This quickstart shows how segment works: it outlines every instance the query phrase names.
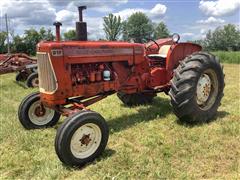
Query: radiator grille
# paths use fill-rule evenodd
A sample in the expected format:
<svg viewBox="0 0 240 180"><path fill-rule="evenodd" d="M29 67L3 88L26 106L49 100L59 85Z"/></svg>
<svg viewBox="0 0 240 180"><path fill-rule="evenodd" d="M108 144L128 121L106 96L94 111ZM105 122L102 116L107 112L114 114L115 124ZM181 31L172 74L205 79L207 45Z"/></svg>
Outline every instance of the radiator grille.
<svg viewBox="0 0 240 180"><path fill-rule="evenodd" d="M51 63L50 61L47 53L38 53L37 56L38 69L39 79L39 84L40 92L54 92L56 90L56 86L57 82L52 68Z"/></svg>

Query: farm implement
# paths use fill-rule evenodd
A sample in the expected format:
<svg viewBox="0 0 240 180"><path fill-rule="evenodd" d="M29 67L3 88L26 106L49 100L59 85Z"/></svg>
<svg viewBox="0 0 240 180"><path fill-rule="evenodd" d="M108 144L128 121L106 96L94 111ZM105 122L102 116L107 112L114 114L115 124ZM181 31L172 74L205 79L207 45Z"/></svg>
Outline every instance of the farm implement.
<svg viewBox="0 0 240 180"><path fill-rule="evenodd" d="M222 68L217 58L213 55L207 52L203 52L201 46L191 43L179 42L180 36L176 33L170 38L155 40L151 40L145 44L121 42L87 41L87 27L82 17L82 10L87 7L79 7L79 22L76 23L76 41L60 42L60 30L61 22L53 23L56 27L56 42L40 42L37 46L37 58L39 78L39 92L31 94L24 98L19 107L18 116L21 123L26 129L33 129L51 127L57 123L61 115L68 117L58 129L55 140L55 150L60 160L64 163L71 166L82 166L87 163L92 161L103 152L107 144L109 136L108 126L104 118L98 113L88 109L86 107L115 93L126 106L134 106L142 104L151 103L157 93L164 92L170 96L173 111L180 120L190 123L206 122L212 119L216 113L223 95L224 83L224 76Z"/></svg>
<svg viewBox="0 0 240 180"><path fill-rule="evenodd" d="M0 54L0 75L15 72L17 72L16 78L16 82L20 83L20 84L24 83L27 87L36 87L38 86L38 82L37 63L37 59L29 57L28 55L21 53L17 53L15 54Z"/></svg>

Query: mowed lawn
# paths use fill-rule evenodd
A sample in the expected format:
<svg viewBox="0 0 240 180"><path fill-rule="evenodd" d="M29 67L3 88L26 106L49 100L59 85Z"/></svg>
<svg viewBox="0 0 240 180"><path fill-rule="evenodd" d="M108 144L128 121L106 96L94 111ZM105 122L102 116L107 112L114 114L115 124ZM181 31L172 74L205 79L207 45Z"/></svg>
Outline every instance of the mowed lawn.
<svg viewBox="0 0 240 180"><path fill-rule="evenodd" d="M192 125L181 123L173 113L169 102L169 97L163 94L159 94L152 105L142 106L131 108L125 107L118 99L116 95L111 96L91 106L91 109L100 113L108 122L110 129L110 136L107 148L101 157L92 163L87 165L81 169L76 169L64 166L60 161L55 153L54 146L54 142L56 130L60 125L64 118L53 128L41 130L34 130L28 131L23 128L18 121L17 112L20 101L28 94L33 91L37 91L37 89L25 89L14 83L15 74L12 74L0 76L0 101L1 105L0 110L1 125L0 134L0 174L2 179L66 179L161 179L217 179L240 179L240 77L240 65L232 64L225 64L224 67L226 87L225 88L225 95L222 101L222 105L219 109L216 118L211 122L206 124Z"/></svg>

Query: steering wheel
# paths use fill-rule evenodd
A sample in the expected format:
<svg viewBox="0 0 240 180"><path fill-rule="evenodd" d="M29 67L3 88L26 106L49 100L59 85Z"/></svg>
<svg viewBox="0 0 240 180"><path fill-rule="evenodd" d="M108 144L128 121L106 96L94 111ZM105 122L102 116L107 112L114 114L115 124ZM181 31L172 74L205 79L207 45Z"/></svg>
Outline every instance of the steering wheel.
<svg viewBox="0 0 240 180"><path fill-rule="evenodd" d="M158 43L154 40L152 39L147 39L150 41L154 42L154 44L150 44L147 48L146 46L146 50L149 50L151 46L154 46L152 45L156 44L158 48L157 51L159 51L160 47Z"/></svg>

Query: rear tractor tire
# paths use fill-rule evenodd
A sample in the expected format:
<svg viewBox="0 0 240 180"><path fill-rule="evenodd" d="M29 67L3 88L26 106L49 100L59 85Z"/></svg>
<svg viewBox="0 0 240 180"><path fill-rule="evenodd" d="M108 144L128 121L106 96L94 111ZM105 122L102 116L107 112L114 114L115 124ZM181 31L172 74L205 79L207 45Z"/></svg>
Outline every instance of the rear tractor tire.
<svg viewBox="0 0 240 180"><path fill-rule="evenodd" d="M107 144L109 135L109 131L108 126L104 118L99 114L95 112L91 111L83 111L72 116L67 118L64 123L60 126L57 132L55 140L55 149L58 156L61 161L65 164L71 166L75 166L80 167L84 165L89 162L91 162L96 158L104 151Z"/></svg>
<svg viewBox="0 0 240 180"><path fill-rule="evenodd" d="M18 112L18 117L20 122L23 126L24 128L29 129L36 129L50 127L56 124L58 121L60 117L60 114L57 112L53 110L43 106L40 101L40 94L38 93L32 93L23 99L19 107Z"/></svg>
<svg viewBox="0 0 240 180"><path fill-rule="evenodd" d="M30 74L27 79L26 82L27 87L34 88L34 87L38 87L39 85L38 73L34 72L35 73Z"/></svg>
<svg viewBox="0 0 240 180"><path fill-rule="evenodd" d="M153 98L157 95L155 94L145 94L141 93L127 94L122 92L118 92L117 95L118 97L125 105L130 106L135 106L139 105L150 104L153 100Z"/></svg>
<svg viewBox="0 0 240 180"><path fill-rule="evenodd" d="M197 52L185 58L175 70L173 79L171 81L171 88L169 94L171 98L171 102L174 111L177 117L182 121L195 123L199 123L206 122L212 119L216 113L221 101L223 96L224 82L224 76L222 67L219 62L217 58L213 55L205 52Z"/></svg>

